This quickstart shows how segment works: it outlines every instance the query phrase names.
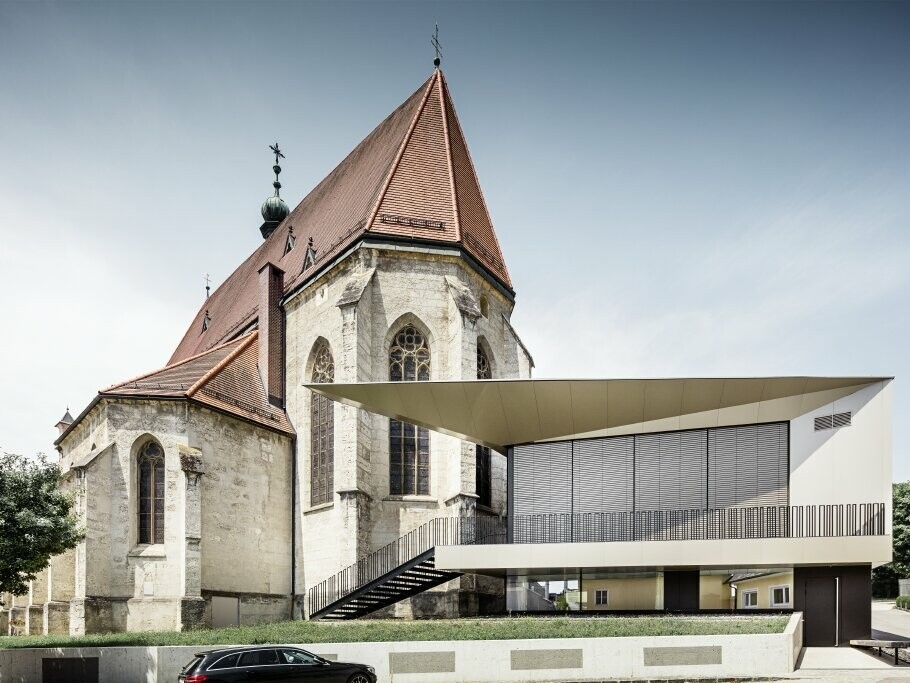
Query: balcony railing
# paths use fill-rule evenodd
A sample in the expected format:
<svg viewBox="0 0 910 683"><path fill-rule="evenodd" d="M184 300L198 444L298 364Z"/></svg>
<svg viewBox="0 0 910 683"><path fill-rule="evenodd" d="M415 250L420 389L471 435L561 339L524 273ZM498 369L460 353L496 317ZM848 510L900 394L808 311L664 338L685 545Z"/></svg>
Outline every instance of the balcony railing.
<svg viewBox="0 0 910 683"><path fill-rule="evenodd" d="M881 503L790 506L767 506L735 508L534 515L514 517L509 528L509 543L543 543L700 540L830 537L883 535L885 531L885 505Z"/></svg>

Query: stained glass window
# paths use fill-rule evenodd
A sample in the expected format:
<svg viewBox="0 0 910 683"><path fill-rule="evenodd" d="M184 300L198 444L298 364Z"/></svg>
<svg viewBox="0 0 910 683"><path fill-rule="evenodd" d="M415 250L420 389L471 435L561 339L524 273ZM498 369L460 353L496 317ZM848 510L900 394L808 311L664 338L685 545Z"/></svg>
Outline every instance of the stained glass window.
<svg viewBox="0 0 910 683"><path fill-rule="evenodd" d="M475 462L476 490L478 497L478 504L490 507L492 503L492 493L491 452L488 447L477 445ZM477 379L492 379L492 371L490 363L486 353L480 343L477 343Z"/></svg>
<svg viewBox="0 0 910 683"><path fill-rule="evenodd" d="M139 544L159 544L164 543L164 531L165 527L164 510L164 495L165 491L164 482L164 454L160 445L154 441L150 441L141 448L138 460L139 478Z"/></svg>
<svg viewBox="0 0 910 683"><path fill-rule="evenodd" d="M428 429L390 419L389 437L390 441L390 494L395 495L430 495L429 437ZM425 381L430 379L430 349L422 333L412 325L407 325L396 334L392 341L389 356L389 376L391 381Z"/></svg>
<svg viewBox="0 0 910 683"><path fill-rule="evenodd" d="M333 402L325 396L313 393L311 402L311 506L331 502L333 493L334 447L334 409ZM315 350L312 377L312 383L332 383L334 379L334 361L328 342L320 339Z"/></svg>

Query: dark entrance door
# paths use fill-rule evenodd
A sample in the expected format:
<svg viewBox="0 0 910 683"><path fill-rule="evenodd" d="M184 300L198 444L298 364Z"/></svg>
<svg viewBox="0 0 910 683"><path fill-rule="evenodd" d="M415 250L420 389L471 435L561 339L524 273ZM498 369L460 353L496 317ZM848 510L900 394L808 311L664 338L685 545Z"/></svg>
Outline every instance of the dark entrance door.
<svg viewBox="0 0 910 683"><path fill-rule="evenodd" d="M691 571L666 571L664 575L664 609L670 611L697 611L699 607L699 570Z"/></svg>
<svg viewBox="0 0 910 683"><path fill-rule="evenodd" d="M804 647L836 646L837 594L836 578L832 577L812 577L805 580L804 618Z"/></svg>

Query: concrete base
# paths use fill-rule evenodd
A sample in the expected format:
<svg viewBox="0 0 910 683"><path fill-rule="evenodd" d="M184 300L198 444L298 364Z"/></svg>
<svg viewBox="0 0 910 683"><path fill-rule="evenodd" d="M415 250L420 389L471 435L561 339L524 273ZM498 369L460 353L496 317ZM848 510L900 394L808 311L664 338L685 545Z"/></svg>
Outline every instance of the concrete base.
<svg viewBox="0 0 910 683"><path fill-rule="evenodd" d="M759 676L785 676L794 670L793 650L798 650L801 615L795 613L784 633L759 635L636 637L433 642L327 643L302 645L315 653L332 660L361 662L375 667L380 681L411 680L423 683L530 683L582 681L694 678L724 679ZM126 681L173 682L184 665L203 647L66 648L44 649L0 649L0 667L5 681L34 680L34 672L42 670L42 658L94 658L99 669L98 683L119 683Z"/></svg>

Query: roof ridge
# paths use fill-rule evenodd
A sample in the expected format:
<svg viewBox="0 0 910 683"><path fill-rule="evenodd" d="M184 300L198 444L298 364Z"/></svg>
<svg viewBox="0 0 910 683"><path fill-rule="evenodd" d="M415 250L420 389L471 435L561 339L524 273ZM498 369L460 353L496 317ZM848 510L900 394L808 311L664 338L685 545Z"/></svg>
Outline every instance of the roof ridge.
<svg viewBox="0 0 910 683"><path fill-rule="evenodd" d="M116 388L136 382L140 380L170 369L175 368L195 360L201 357L214 352L230 344L238 342L239 338L232 338L217 345L204 350L194 355L176 362L172 364L168 364L117 383L112 384L100 390L99 393L104 393Z"/></svg>
<svg viewBox="0 0 910 683"><path fill-rule="evenodd" d="M386 195L406 149L428 100L440 72L436 69L433 75L428 79L425 92L420 105L416 110L388 172L373 207L368 214L365 225L367 233L369 232Z"/></svg>
<svg viewBox="0 0 910 683"><path fill-rule="evenodd" d="M498 237L481 184L478 177L471 153L469 148L453 102L448 96L448 103L451 108L459 136L467 158L473 178L476 187L480 196L484 211L489 221L492 236L500 255L503 273L505 274L507 283L511 284L511 279ZM447 83L444 76L440 70L441 83L448 94L448 90ZM458 202L456 199L456 212L458 209Z"/></svg>
<svg viewBox="0 0 910 683"><path fill-rule="evenodd" d="M456 186L448 121L448 113L445 104L445 100L447 89L444 78L440 78L439 96L444 139L446 152L447 166L449 174L455 222L455 238L457 242L461 242L461 235L460 214ZM441 69L437 69L438 73L442 74Z"/></svg>
<svg viewBox="0 0 910 683"><path fill-rule="evenodd" d="M209 381L249 347L254 340L258 338L258 330L255 330L241 343L223 359L208 371L186 390L186 396L190 398Z"/></svg>

